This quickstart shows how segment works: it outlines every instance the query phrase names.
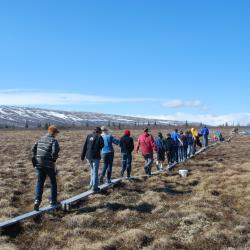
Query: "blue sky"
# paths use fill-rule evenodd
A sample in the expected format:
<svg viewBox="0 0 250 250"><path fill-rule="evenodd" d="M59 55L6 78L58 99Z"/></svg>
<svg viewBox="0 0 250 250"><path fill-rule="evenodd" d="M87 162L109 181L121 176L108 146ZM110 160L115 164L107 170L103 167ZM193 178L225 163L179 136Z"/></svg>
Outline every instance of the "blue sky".
<svg viewBox="0 0 250 250"><path fill-rule="evenodd" d="M128 114L186 120L194 120L209 123L233 122L250 123L250 83L250 1L244 0L235 1L229 0L208 0L144 1L140 0L112 1L91 0L55 1L17 1L0 1L0 105L17 105L72 110L93 111L117 114Z"/></svg>

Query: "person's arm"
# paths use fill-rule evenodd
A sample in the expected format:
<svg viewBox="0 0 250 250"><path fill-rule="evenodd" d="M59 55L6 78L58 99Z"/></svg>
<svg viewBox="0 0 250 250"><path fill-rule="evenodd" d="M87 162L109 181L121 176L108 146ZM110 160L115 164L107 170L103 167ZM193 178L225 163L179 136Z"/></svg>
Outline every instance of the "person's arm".
<svg viewBox="0 0 250 250"><path fill-rule="evenodd" d="M60 149L59 145L57 140L54 140L53 144L52 142L52 158L55 163L56 161L57 160Z"/></svg>
<svg viewBox="0 0 250 250"><path fill-rule="evenodd" d="M131 139L131 152L133 152L134 148L134 142L132 137Z"/></svg>
<svg viewBox="0 0 250 250"><path fill-rule="evenodd" d="M104 146L104 141L102 136L100 136L99 139L99 146L101 150Z"/></svg>
<svg viewBox="0 0 250 250"><path fill-rule="evenodd" d="M83 162L86 156L87 149L88 137L87 137L83 146L81 155L81 159Z"/></svg>
<svg viewBox="0 0 250 250"><path fill-rule="evenodd" d="M112 143L116 145L119 145L120 140L112 136Z"/></svg>
<svg viewBox="0 0 250 250"><path fill-rule="evenodd" d="M33 167L36 167L37 163L36 157L37 153L37 147L38 143L35 143L32 148L32 160L31 158Z"/></svg>

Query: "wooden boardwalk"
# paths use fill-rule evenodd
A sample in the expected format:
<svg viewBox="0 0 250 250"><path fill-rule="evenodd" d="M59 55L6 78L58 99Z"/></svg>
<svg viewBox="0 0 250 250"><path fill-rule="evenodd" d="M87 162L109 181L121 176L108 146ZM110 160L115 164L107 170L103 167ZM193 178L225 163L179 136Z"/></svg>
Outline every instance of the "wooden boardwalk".
<svg viewBox="0 0 250 250"><path fill-rule="evenodd" d="M18 223L30 218L33 218L48 212L61 208L64 210L66 210L70 209L70 206L75 203L94 194L95 194L95 192L91 190L82 193L71 198L61 201L58 205L54 206L50 206L42 208L41 207L39 211L32 211L18 216L3 222L0 222L0 230ZM100 190L100 191L108 189L112 187L116 184L122 181L125 181L131 179L148 178L151 176L145 175L142 175L138 176L133 176L129 178L119 178L112 180L112 182L108 184L108 183L99 186ZM217 142L213 144L212 144L206 148L202 148L196 152L194 156L190 157L192 158L196 156L210 148L215 146L221 144L221 142ZM152 172L152 176L166 173L166 169L162 171ZM179 164L176 163L169 166L167 170L172 170L177 165ZM231 136L226 140L223 142L229 142L232 138L232 136Z"/></svg>

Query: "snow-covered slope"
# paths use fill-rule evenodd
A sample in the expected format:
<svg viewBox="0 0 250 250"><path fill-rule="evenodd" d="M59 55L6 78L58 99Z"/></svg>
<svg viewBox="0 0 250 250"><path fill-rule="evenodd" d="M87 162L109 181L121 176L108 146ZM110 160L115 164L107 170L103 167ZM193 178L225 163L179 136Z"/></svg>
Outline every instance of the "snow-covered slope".
<svg viewBox="0 0 250 250"><path fill-rule="evenodd" d="M141 125L151 123L149 124L154 124L155 120L151 119L142 118L125 116L104 114L100 113L84 112L73 112L54 110L43 109L22 107L0 106L0 127L6 126L25 127L26 124L29 127L35 127L42 126L46 123L54 124L62 126L83 126L90 125L88 126L99 125L114 125L118 126L120 122L120 124L134 125L136 123ZM183 122L170 121L162 120L156 120L156 123L159 125L165 125L169 124L174 125L182 125Z"/></svg>

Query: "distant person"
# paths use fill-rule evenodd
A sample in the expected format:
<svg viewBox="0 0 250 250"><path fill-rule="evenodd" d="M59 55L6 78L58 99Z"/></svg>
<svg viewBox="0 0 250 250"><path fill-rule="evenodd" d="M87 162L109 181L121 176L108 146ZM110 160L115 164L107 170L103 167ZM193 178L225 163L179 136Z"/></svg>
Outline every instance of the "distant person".
<svg viewBox="0 0 250 250"><path fill-rule="evenodd" d="M190 158L192 153L193 153L193 149L192 151L193 147L194 141L192 134L190 130L189 130L185 132L187 140L187 158Z"/></svg>
<svg viewBox="0 0 250 250"><path fill-rule="evenodd" d="M53 206L57 205L57 191L56 168L55 163L57 159L60 149L58 141L57 142L56 137L59 132L55 125L51 125L48 129L48 134L40 138L34 145L32 149L32 159L33 165L36 169L37 176L37 180L35 194L34 210L38 211L40 204L42 200L43 190L44 184L47 176L49 177L51 185L51 190L50 205Z"/></svg>
<svg viewBox="0 0 250 250"><path fill-rule="evenodd" d="M113 135L108 133L108 128L107 128L104 126L101 127L102 132L101 136L102 136L104 142L104 146L102 149L101 154L103 162L102 172L101 175L100 179L100 183L101 183L105 182L103 181L107 171L107 183L111 183L112 170L114 157L114 151L113 144L119 145L119 140L114 137Z"/></svg>
<svg viewBox="0 0 250 250"><path fill-rule="evenodd" d="M157 149L157 160L156 162L157 170L163 170L163 166L165 159L165 142L163 136L161 132L159 132L157 137L155 138L155 142Z"/></svg>
<svg viewBox="0 0 250 250"><path fill-rule="evenodd" d="M191 133L193 137L193 147L192 152L193 150L192 154L194 155L195 154L197 145L198 145L201 149L202 145L199 138L200 136L196 129L195 128L191 128Z"/></svg>
<svg viewBox="0 0 250 250"><path fill-rule="evenodd" d="M187 150L188 146L186 133L185 135L182 130L181 132L180 130L180 138L181 142L182 142L180 146L180 150L181 160L184 161L187 159Z"/></svg>
<svg viewBox="0 0 250 250"><path fill-rule="evenodd" d="M175 143L173 139L171 138L171 134L169 133L168 132L167 137L165 140L165 149L167 158L168 166L168 167L171 166L174 161L174 154L173 156L174 151Z"/></svg>
<svg viewBox="0 0 250 250"><path fill-rule="evenodd" d="M95 192L97 192L101 190L98 186L98 174L99 166L101 158L101 151L104 145L104 143L103 139L101 135L101 129L100 127L96 127L93 132L94 133L89 134L86 139L82 150L81 156L81 160L84 161L85 157L87 159L90 165L91 174L90 179L90 189Z"/></svg>
<svg viewBox="0 0 250 250"><path fill-rule="evenodd" d="M144 133L139 136L137 144L136 152L138 153L139 149L141 151L143 156L145 160L145 164L144 169L145 169L145 173L150 176L151 174L151 170L153 162L153 152L157 150L157 148L155 144L153 136L150 133L149 135L149 130L150 129L146 128L144 129Z"/></svg>
<svg viewBox="0 0 250 250"><path fill-rule="evenodd" d="M204 147L208 147L208 141L209 129L205 126L204 126L201 131L201 135L203 136L203 141Z"/></svg>
<svg viewBox="0 0 250 250"><path fill-rule="evenodd" d="M171 138L173 139L175 143L174 147L173 152L174 161L177 163L179 162L180 158L181 151L180 153L180 147L182 143L180 139L180 134L178 133L178 129L174 129L176 130L171 134Z"/></svg>
<svg viewBox="0 0 250 250"><path fill-rule="evenodd" d="M126 170L127 172L127 177L130 178L131 176L132 157L132 153L134 149L134 142L132 137L130 136L131 134L129 130L125 130L124 133L124 134L120 139L119 145L121 149L122 162L121 173L121 177L123 177L125 172Z"/></svg>

